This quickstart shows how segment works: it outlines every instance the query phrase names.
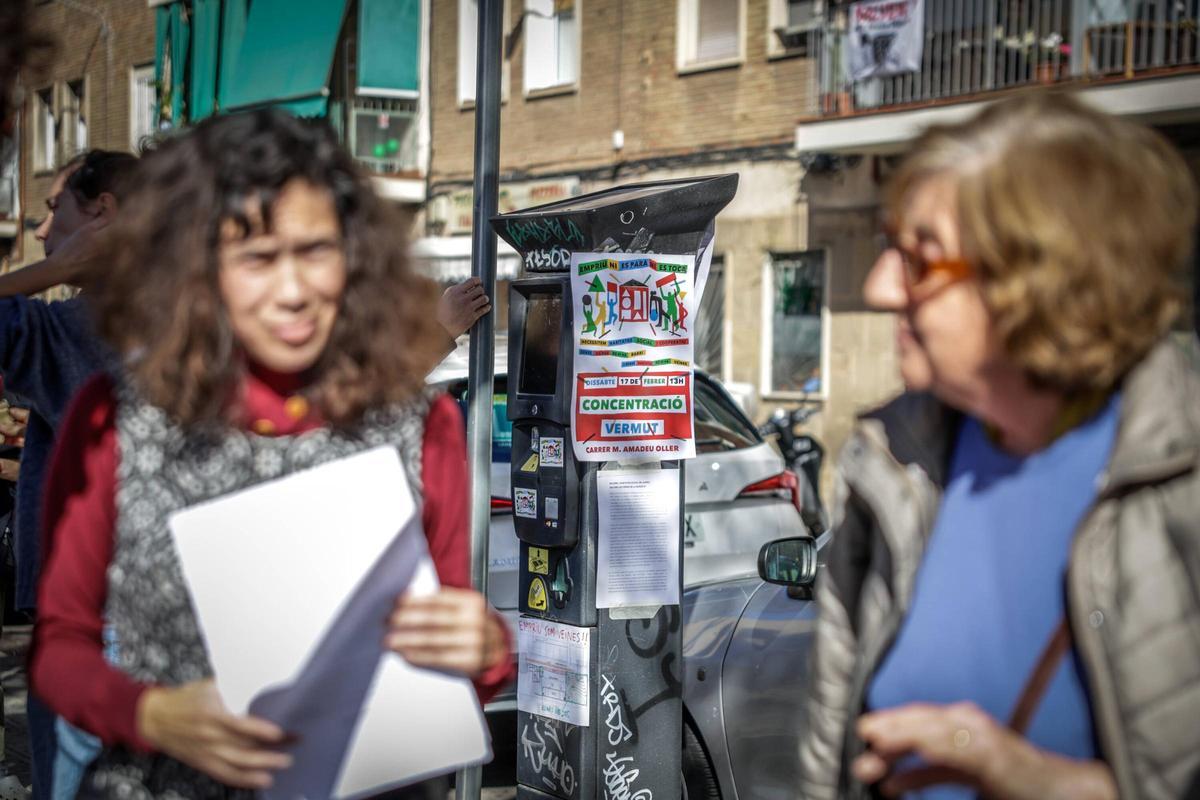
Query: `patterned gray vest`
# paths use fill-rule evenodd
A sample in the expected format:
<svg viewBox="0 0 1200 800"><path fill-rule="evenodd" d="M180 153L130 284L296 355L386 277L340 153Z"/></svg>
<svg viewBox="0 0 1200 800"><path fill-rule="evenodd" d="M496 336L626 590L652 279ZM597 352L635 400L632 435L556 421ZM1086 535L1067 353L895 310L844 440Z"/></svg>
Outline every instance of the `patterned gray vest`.
<svg viewBox="0 0 1200 800"><path fill-rule="evenodd" d="M118 388L117 416L118 455L114 552L108 571L106 618L116 634L119 668L139 681L173 686L212 676L212 671L166 521L171 513L226 494L378 446L389 445L398 449L419 507L422 498L421 449L430 396L422 396L403 407L369 414L351 435L324 428L293 436L267 437L233 429L201 434L186 431L172 422L162 410L139 399L128 387ZM122 748L106 750L93 768L82 796L134 798L197 798L250 797L253 793L232 791L172 758L137 754ZM330 557L336 557L336 543L330 542Z"/></svg>

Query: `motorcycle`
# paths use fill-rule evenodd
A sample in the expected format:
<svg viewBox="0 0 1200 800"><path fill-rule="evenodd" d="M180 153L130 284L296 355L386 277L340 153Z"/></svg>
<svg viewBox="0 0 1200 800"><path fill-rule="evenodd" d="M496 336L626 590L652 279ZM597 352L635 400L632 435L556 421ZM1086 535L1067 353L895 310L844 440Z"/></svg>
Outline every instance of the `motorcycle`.
<svg viewBox="0 0 1200 800"><path fill-rule="evenodd" d="M778 407L766 422L759 427L759 432L764 438L774 439L784 459L786 467L801 479L801 518L813 536L818 536L828 530L829 520L820 496L820 474L826 450L813 436L796 430L820 410L816 405L806 405L790 411Z"/></svg>

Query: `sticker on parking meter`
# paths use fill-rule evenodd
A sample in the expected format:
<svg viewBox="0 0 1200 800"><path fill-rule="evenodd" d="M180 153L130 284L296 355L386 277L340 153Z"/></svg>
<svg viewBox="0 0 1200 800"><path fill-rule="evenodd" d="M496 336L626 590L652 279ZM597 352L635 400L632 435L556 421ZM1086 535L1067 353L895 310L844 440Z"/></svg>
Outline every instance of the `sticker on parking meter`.
<svg viewBox="0 0 1200 800"><path fill-rule="evenodd" d="M544 575L548 575L549 571L549 553L547 549L530 546L528 549L528 567L530 572Z"/></svg>
<svg viewBox="0 0 1200 800"><path fill-rule="evenodd" d="M560 437L542 437L539 442L540 458L541 467L563 467L563 454L564 440Z"/></svg>
<svg viewBox="0 0 1200 800"><path fill-rule="evenodd" d="M522 488L518 487L513 489L514 495L514 512L516 516L526 518L537 519L538 515L537 502L537 491L533 489Z"/></svg>
<svg viewBox="0 0 1200 800"><path fill-rule="evenodd" d="M574 326L573 449L580 461L650 461L689 458L695 455L693 424L693 332L699 297L695 290L695 255L660 255L577 253L572 255L571 276Z"/></svg>
<svg viewBox="0 0 1200 800"><path fill-rule="evenodd" d="M548 607L546 586L542 578L534 577L531 582L527 598L527 604L531 610L540 611L546 611Z"/></svg>

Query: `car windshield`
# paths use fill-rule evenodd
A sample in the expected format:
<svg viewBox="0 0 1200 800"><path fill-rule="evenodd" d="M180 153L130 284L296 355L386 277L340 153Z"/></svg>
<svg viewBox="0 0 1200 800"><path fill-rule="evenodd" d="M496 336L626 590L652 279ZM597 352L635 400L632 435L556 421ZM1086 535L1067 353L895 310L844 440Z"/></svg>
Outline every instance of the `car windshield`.
<svg viewBox="0 0 1200 800"><path fill-rule="evenodd" d="M755 429L729 398L707 379L697 374L694 384L695 409L694 416L696 449L698 453L722 452L754 446L761 441Z"/></svg>
<svg viewBox="0 0 1200 800"><path fill-rule="evenodd" d="M505 376L497 376L492 403L492 463L509 463L511 459L512 435L512 424L507 417L507 394ZM447 389L459 404L465 422L468 414L468 401L465 381L458 381Z"/></svg>
<svg viewBox="0 0 1200 800"><path fill-rule="evenodd" d="M698 453L716 453L751 447L761 442L756 430L732 401L709 379L697 373L694 384L695 411L694 415L696 447ZM507 383L504 376L497 375L493 397L493 435L492 458L493 463L507 464L511 461L512 425L507 418ZM466 381L459 381L449 387L450 394L457 399L466 419L467 409Z"/></svg>

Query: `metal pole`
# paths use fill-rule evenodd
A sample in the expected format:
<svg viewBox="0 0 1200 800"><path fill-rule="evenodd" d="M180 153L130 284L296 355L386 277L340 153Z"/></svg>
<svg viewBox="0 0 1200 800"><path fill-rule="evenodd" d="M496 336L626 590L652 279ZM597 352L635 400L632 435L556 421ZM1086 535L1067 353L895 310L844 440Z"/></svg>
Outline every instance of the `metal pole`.
<svg viewBox="0 0 1200 800"><path fill-rule="evenodd" d="M486 596L488 541L490 517L490 480L494 367L494 338L496 298L496 238L489 221L498 211L498 164L499 160L502 11L503 0L481 0L478 4L478 37L476 83L475 138L472 234L472 276L479 277L494 309L478 321L470 330L468 389L469 406L467 424L468 454L471 476L471 574L474 587ZM456 789L458 800L479 800L483 773L479 766L460 770L457 775Z"/></svg>

